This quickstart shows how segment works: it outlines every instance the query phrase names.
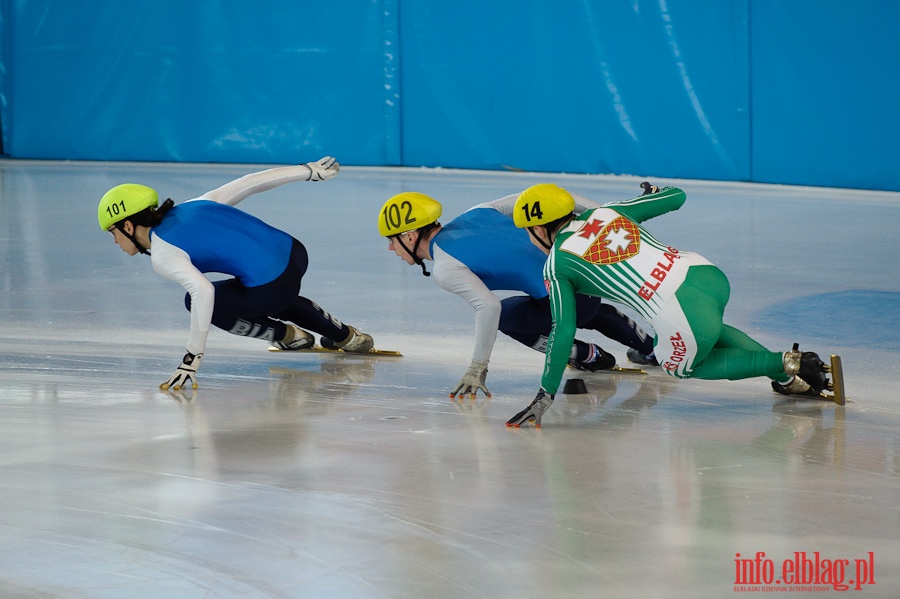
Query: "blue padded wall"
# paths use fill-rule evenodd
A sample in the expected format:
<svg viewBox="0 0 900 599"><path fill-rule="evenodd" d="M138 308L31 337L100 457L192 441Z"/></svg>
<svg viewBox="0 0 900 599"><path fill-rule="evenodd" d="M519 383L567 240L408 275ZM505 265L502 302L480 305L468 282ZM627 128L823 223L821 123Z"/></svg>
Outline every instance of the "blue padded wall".
<svg viewBox="0 0 900 599"><path fill-rule="evenodd" d="M327 3L156 0L152 2L87 0L78 2L6 2L4 19L9 38L6 66L4 148L12 157L114 160L222 162L298 162L323 153L364 158L369 163L396 164L400 155L396 109L389 106L392 91L384 87L396 68L385 49L394 34L396 15L386 14L391 3L333 0Z"/></svg>
<svg viewBox="0 0 900 599"><path fill-rule="evenodd" d="M752 82L752 177L754 181L900 190L900 178L897 174L900 157L900 37L896 31L900 10L900 4L886 0L866 0L850 4L834 1L800 0L753 0L751 47L753 58L750 75Z"/></svg>
<svg viewBox="0 0 900 599"><path fill-rule="evenodd" d="M746 2L677 3L665 13L658 2L521 2L501 1L486 3L475 13L460 10L457 3L424 2L404 4L402 15L404 161L412 164L445 165L450 155L454 166L470 168L516 168L541 171L649 174L659 176L740 180L749 178Z"/></svg>
<svg viewBox="0 0 900 599"><path fill-rule="evenodd" d="M336 0L326 3L269 0L255 4L238 0L138 0L59 2L28 0L0 0L0 121L3 155L16 158L211 162L292 163L332 153L347 165L395 165L641 175L900 190L895 171L900 152L900 79L900 38L892 30L900 15L900 4L887 0L865 0L850 7L840 0L733 0L728 2L567 0L527 2L516 0L426 2L411 0Z"/></svg>

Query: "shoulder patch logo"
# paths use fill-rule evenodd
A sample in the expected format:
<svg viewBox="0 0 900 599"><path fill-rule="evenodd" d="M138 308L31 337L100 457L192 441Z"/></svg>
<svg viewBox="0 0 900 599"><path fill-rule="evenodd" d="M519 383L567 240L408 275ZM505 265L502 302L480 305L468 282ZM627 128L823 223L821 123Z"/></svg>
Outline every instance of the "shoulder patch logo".
<svg viewBox="0 0 900 599"><path fill-rule="evenodd" d="M587 220L580 230L564 241L560 249L576 254L589 263L602 265L613 264L627 259L638 253L640 245L640 233L636 224L623 216L619 215L607 222L597 219Z"/></svg>

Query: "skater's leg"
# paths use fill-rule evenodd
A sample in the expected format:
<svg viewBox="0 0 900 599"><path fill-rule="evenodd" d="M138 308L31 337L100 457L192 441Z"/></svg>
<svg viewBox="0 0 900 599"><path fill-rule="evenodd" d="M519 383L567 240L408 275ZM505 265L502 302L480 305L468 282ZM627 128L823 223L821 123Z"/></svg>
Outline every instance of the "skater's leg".
<svg viewBox="0 0 900 599"><path fill-rule="evenodd" d="M306 270L307 261L306 250L299 241L294 240L289 261L281 275L269 283L254 287L246 287L236 278L213 282L215 290L215 300L211 321L214 326L236 335L262 339L272 342L282 340L289 334L287 325L271 317L283 310L292 303L299 290L301 279ZM191 307L190 296L186 294L185 305L190 311Z"/></svg>
<svg viewBox="0 0 900 599"><path fill-rule="evenodd" d="M544 352L546 348L546 339L552 328L552 320L550 309L549 299L536 299L522 294L501 299L501 313L498 328L501 332L521 343L538 351Z"/></svg>
<svg viewBox="0 0 900 599"><path fill-rule="evenodd" d="M689 375L693 378L716 380L723 379L735 380L760 376L775 378L783 375L783 353L770 351L739 330L724 324L721 320L731 291L725 275L715 266L694 266L689 271L685 281L675 294L684 312L697 347L690 369Z"/></svg>
<svg viewBox="0 0 900 599"><path fill-rule="evenodd" d="M315 303L304 297L298 295L302 278L308 267L308 255L302 244L294 239L294 246L291 258L292 269L298 274L296 288L290 300L283 307L272 315L276 318L289 321L299 327L313 331L321 335L323 345L340 347L348 351L367 351L372 348L374 344L371 336L357 331L354 327L344 324L336 317L328 313Z"/></svg>
<svg viewBox="0 0 900 599"><path fill-rule="evenodd" d="M312 330L343 342L352 339L355 330L325 312L308 299L298 296L302 277L307 268L307 256L305 248L295 239L290 260L283 273L273 281L257 287L245 287L237 278L213 282L216 291L212 324L233 334L266 340L272 342L302 342L301 346L308 346L304 339L311 341L311 337L298 327ZM186 305L190 310L190 295L185 299ZM296 327L283 321L291 321Z"/></svg>
<svg viewBox="0 0 900 599"><path fill-rule="evenodd" d="M297 296L288 308L274 315L278 319L289 321L304 329L312 331L331 339L342 340L350 334L349 326L343 323L336 317L325 311L314 302L302 296Z"/></svg>
<svg viewBox="0 0 900 599"><path fill-rule="evenodd" d="M771 352L766 348L741 331L725 324L716 348L739 348L754 352L768 352L781 358L781 367L776 366L774 356L771 365L771 373L767 375L773 382L772 386L775 391L783 394L794 395L817 396L819 385L824 385L824 376L821 372L821 362L816 354L807 352L805 375L813 377L815 388L811 388L809 384L799 376L795 376L784 372L785 354L781 352ZM802 352L799 359L802 359ZM777 373L773 372L777 369Z"/></svg>
<svg viewBox="0 0 900 599"><path fill-rule="evenodd" d="M528 296L512 296L501 300L501 315L499 325L500 331L519 342L542 353L546 351L548 337L552 329L552 318L549 297L535 298ZM575 339L570 357L573 362L584 365L593 364L609 368L615 365L615 358L596 345Z"/></svg>
<svg viewBox="0 0 900 599"><path fill-rule="evenodd" d="M716 349L738 348L754 352L760 352L775 353L780 356L784 355L780 352L771 352L764 346L742 331L729 325L723 325L722 332L716 345ZM771 375L766 375L773 380L780 383L784 383L790 380L791 376L782 372Z"/></svg>
<svg viewBox="0 0 900 599"><path fill-rule="evenodd" d="M215 301L211 323L215 326L232 334L266 340L271 342L285 338L287 325L266 315L277 301L279 294L276 284L252 288L244 287L236 278L214 282L215 292ZM185 307L191 311L191 295L185 294Z"/></svg>
<svg viewBox="0 0 900 599"><path fill-rule="evenodd" d="M321 342L323 346L341 348L346 351L357 352L364 352L373 348L374 344L372 337L342 322L336 317L327 312L314 302L302 296L298 296L289 308L275 315L276 318L289 321L304 329L321 334Z"/></svg>
<svg viewBox="0 0 900 599"><path fill-rule="evenodd" d="M716 380L724 379L735 380L763 376L773 379L780 378L786 381L791 378L783 374L783 352L754 351L737 348L725 348L711 350L706 358L690 373L693 378Z"/></svg>
<svg viewBox="0 0 900 599"><path fill-rule="evenodd" d="M577 328L595 330L607 337L637 351L644 356L653 353L653 337L646 332L630 318L610 304L604 303L598 298L581 295L576 295Z"/></svg>

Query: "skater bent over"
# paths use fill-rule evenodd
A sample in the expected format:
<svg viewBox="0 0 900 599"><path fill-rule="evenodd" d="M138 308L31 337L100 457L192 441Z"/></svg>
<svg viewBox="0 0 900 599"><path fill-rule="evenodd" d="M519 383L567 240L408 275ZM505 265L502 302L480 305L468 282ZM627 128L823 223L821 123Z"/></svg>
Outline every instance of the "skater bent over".
<svg viewBox="0 0 900 599"><path fill-rule="evenodd" d="M474 398L478 390L490 396L485 383L487 369L498 329L518 341L543 353L552 324L549 299L541 274L546 256L530 244L526 234L516 228L511 217L517 194L477 205L442 227L437 221L442 212L441 204L427 195L416 192L404 192L389 199L379 212L379 232L389 239L389 249L410 264L418 264L427 276L423 260L434 260L433 275L439 285L469 302L475 311L475 344L470 366L450 397L470 395ZM597 298L579 295L575 300L577 304L577 327L596 330L642 354L652 353L652 338L624 314ZM574 340L569 346L568 363L576 368L592 371L613 368L616 359L595 344ZM519 291L528 295L517 295L500 300L492 290ZM577 210L600 206L579 196Z"/></svg>
<svg viewBox="0 0 900 599"><path fill-rule="evenodd" d="M236 335L264 339L282 349L304 349L314 345L314 337L306 329L318 333L346 351L367 351L373 347L372 338L323 311L318 305L298 294L308 263L306 248L293 237L234 207L246 197L290 182L328 180L339 172L339 164L331 157L296 166L275 168L247 175L176 206L170 198L159 207L157 191L143 185L127 183L112 188L101 199L98 209L99 227L112 233L115 243L129 255L149 254L153 268L157 273L182 285L187 291L185 299L191 323L186 352L175 373L159 387L179 389L189 383L197 388L196 372L203 356L211 324ZM230 279L212 282L203 275L210 272L232 275Z"/></svg>
<svg viewBox="0 0 900 599"><path fill-rule="evenodd" d="M663 369L673 377L734 380L760 376L771 377L775 390L787 394L818 395L826 386L824 365L814 352L772 352L736 328L723 324L723 313L731 291L725 274L702 256L660 243L639 223L683 206L685 192L671 187L660 190L645 183L645 194L634 199L605 205L575 217L571 193L552 184L538 184L524 191L516 201L514 217L516 225L527 230L533 243L549 255L543 274L549 289L554 323L539 392L531 404L507 422L507 426L518 426L532 420L540 427L542 413L551 405L566 364L566 354L575 330L574 299L577 293L597 296L630 306L650 322L656 332L655 354Z"/></svg>

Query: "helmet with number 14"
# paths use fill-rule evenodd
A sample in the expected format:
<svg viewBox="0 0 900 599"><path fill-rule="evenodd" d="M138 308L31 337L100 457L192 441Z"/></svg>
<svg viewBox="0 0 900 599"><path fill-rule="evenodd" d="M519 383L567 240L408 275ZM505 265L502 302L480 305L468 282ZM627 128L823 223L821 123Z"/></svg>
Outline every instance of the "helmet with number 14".
<svg viewBox="0 0 900 599"><path fill-rule="evenodd" d="M537 184L526 189L518 197L515 203L513 217L515 225L519 228L526 228L551 223L573 213L575 206L574 197L566 190L554 184Z"/></svg>

